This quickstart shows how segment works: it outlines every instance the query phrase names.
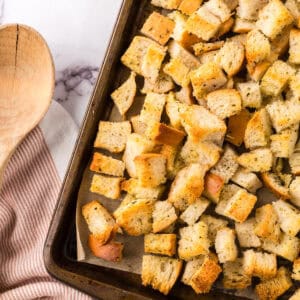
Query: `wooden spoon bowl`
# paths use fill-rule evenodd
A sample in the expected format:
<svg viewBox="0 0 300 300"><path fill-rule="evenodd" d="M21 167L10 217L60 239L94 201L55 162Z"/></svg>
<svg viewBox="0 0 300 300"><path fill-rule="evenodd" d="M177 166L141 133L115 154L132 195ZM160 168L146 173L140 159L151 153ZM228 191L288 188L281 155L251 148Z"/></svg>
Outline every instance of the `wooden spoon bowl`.
<svg viewBox="0 0 300 300"><path fill-rule="evenodd" d="M52 57L49 49L45 41L40 34L28 26L16 24L0 26L0 185L3 171L10 157L18 145L24 138L40 121L48 109L53 95L54 87L54 66Z"/></svg>

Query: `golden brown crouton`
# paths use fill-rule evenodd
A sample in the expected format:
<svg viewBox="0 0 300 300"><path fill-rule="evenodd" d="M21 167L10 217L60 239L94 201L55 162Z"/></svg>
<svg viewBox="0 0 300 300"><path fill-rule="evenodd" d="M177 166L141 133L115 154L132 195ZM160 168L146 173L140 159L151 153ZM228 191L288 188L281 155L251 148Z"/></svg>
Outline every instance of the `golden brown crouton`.
<svg viewBox="0 0 300 300"><path fill-rule="evenodd" d="M285 5L292 15L293 15L295 24L299 29L300 27L300 6L298 1L296 0L287 0L285 3Z"/></svg>
<svg viewBox="0 0 300 300"><path fill-rule="evenodd" d="M204 53L219 49L224 45L224 41L218 41L214 42L207 43L203 42L200 42L194 45L193 44L193 48L195 55L199 56L203 54Z"/></svg>
<svg viewBox="0 0 300 300"><path fill-rule="evenodd" d="M255 65L247 65L247 69L251 79L255 81L260 81L261 79L264 75L270 66L271 64L268 60L264 61Z"/></svg>
<svg viewBox="0 0 300 300"><path fill-rule="evenodd" d="M161 71L159 74L158 78L153 82L149 79L148 78L144 78L144 85L141 91L141 92L145 94L150 93L158 93L163 94L168 92L172 90L175 86L175 85L171 77Z"/></svg>
<svg viewBox="0 0 300 300"><path fill-rule="evenodd" d="M166 167L167 169L167 176L168 178L172 178L172 174L176 171L176 163L178 151L178 148L164 144L161 149L160 153L166 157L167 161Z"/></svg>
<svg viewBox="0 0 300 300"><path fill-rule="evenodd" d="M300 62L300 53L299 55L300 49L300 30L296 29L292 29L290 32L289 43L290 48L289 49L289 62L295 64L299 64Z"/></svg>
<svg viewBox="0 0 300 300"><path fill-rule="evenodd" d="M298 280L299 282L300 278L300 258L298 257L295 261L294 259L293 266L293 273L291 277L295 280Z"/></svg>
<svg viewBox="0 0 300 300"><path fill-rule="evenodd" d="M219 201L220 195L222 190L224 186L224 179L218 175L208 172L205 177L204 188L203 195L215 203L218 203Z"/></svg>
<svg viewBox="0 0 300 300"><path fill-rule="evenodd" d="M178 8L181 12L187 15L190 15L199 9L203 1L204 0L182 0Z"/></svg>
<svg viewBox="0 0 300 300"><path fill-rule="evenodd" d="M266 187L277 196L281 197L282 199L286 199L290 198L289 191L288 187L285 184L281 179L276 173L269 172L265 172L261 174L261 177Z"/></svg>
<svg viewBox="0 0 300 300"><path fill-rule="evenodd" d="M230 31L234 24L234 18L230 17L232 18L230 18L224 22L219 26L219 29L215 37L215 39L218 39Z"/></svg>
<svg viewBox="0 0 300 300"><path fill-rule="evenodd" d="M157 234L149 233L151 234L146 234L144 237L144 249L145 253L161 254L162 255L173 256L176 252L176 234Z"/></svg>
<svg viewBox="0 0 300 300"><path fill-rule="evenodd" d="M232 31L236 33L241 33L241 34L250 32L251 30L255 29L255 22L250 20L242 19L238 17L235 19L235 23L233 28Z"/></svg>
<svg viewBox="0 0 300 300"><path fill-rule="evenodd" d="M176 214L175 209L172 205L172 204L167 201L158 201L154 203L153 218L153 232L155 233L160 232L164 230L174 223L177 219L177 215Z"/></svg>
<svg viewBox="0 0 300 300"><path fill-rule="evenodd" d="M298 207L300 207L300 176L296 176L291 183L289 187L289 189L291 197L290 201L295 205Z"/></svg>

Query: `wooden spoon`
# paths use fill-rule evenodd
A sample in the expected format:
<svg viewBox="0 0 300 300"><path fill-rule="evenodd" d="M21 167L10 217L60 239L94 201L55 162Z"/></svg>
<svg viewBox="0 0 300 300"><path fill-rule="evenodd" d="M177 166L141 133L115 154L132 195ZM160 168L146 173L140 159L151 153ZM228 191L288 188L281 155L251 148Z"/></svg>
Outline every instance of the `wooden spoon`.
<svg viewBox="0 0 300 300"><path fill-rule="evenodd" d="M0 26L0 186L3 171L10 157L18 145L24 138L39 122L45 114L49 107L53 95L54 87L54 66L52 57L49 49L45 41L40 34L28 26L16 24Z"/></svg>

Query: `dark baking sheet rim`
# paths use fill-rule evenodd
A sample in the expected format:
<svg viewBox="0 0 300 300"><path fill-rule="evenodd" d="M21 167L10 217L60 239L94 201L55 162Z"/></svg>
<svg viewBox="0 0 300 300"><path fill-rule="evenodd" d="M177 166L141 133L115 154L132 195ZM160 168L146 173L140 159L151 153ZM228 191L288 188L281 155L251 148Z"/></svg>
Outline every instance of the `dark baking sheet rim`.
<svg viewBox="0 0 300 300"><path fill-rule="evenodd" d="M195 295L189 287L182 289L176 287L171 296L166 297L148 288L142 287L139 276L122 271L101 267L77 261L66 254L66 244L71 232L74 232L76 200L82 176L92 151L93 140L96 132L98 121L107 118L110 104L106 101L113 79L113 71L117 69L121 52L128 46L136 25L134 20L142 14L141 10L146 0L123 0L99 76L88 106L80 133L75 146L67 173L59 197L44 247L44 260L47 271L57 279L95 297L105 299L201 299L205 300L216 299L220 300L231 299L243 299L233 296L225 295L217 291L213 291L206 295Z"/></svg>

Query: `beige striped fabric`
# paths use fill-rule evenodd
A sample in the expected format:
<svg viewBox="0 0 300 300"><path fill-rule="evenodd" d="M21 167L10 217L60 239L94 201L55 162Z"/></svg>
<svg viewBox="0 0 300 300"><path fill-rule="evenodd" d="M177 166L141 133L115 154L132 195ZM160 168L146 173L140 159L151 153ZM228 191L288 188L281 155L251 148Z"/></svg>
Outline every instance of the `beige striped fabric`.
<svg viewBox="0 0 300 300"><path fill-rule="evenodd" d="M4 174L3 186L0 195L0 299L8 300L13 299L19 300L34 299L91 299L91 298L53 279L48 275L43 262L43 246L57 199L61 182L60 181L52 159L43 137L41 130L37 126L29 135L19 147L11 159Z"/></svg>

